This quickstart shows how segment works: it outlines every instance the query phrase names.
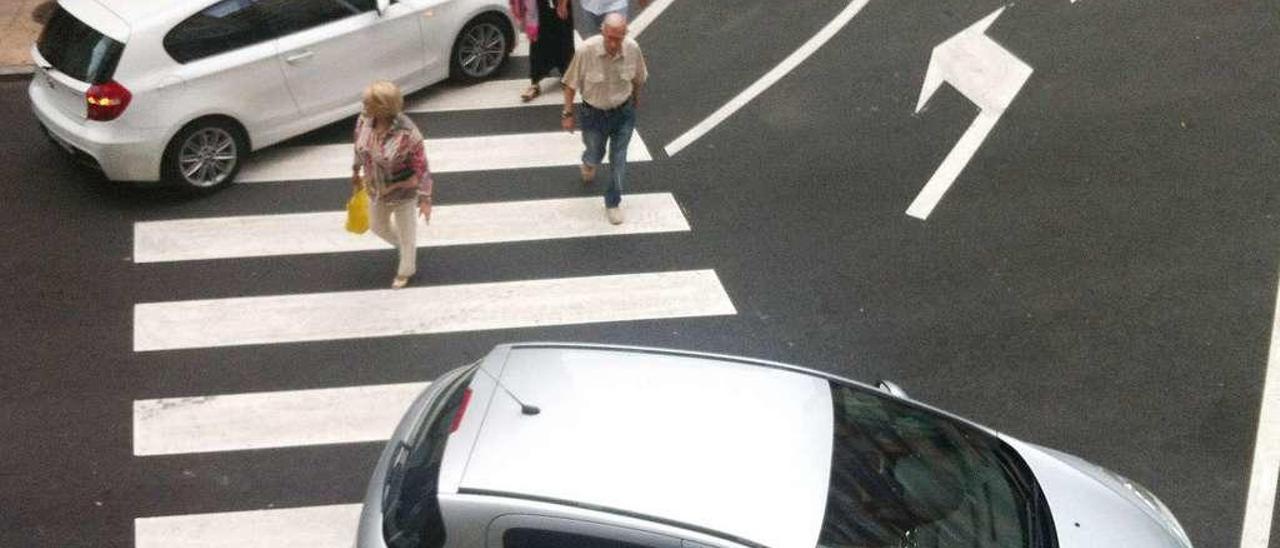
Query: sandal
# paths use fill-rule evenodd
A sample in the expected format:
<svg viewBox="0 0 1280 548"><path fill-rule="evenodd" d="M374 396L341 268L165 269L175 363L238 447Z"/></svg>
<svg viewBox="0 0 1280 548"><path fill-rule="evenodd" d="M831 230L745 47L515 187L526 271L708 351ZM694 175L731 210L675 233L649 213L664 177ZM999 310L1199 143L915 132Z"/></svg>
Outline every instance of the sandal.
<svg viewBox="0 0 1280 548"><path fill-rule="evenodd" d="M403 288L408 285L408 284L412 276L396 276L393 280L391 287L393 289L399 289Z"/></svg>
<svg viewBox="0 0 1280 548"><path fill-rule="evenodd" d="M536 85L530 85L521 93L520 97L523 102L528 102L541 95L541 90L540 86Z"/></svg>

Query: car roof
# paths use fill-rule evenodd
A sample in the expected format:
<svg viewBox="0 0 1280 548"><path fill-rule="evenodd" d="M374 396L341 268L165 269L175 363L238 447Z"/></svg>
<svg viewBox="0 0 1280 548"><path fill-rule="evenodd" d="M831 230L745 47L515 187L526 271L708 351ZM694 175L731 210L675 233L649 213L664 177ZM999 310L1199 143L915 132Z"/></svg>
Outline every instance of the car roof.
<svg viewBox="0 0 1280 548"><path fill-rule="evenodd" d="M486 363L483 369L496 372L509 393L540 410L536 415L523 414L514 397L495 389L458 486L458 492L508 496L612 510L756 544L772 546L815 546L825 509L832 450L832 404L828 381L820 376L733 359L650 350L554 345L512 346L500 365Z"/></svg>

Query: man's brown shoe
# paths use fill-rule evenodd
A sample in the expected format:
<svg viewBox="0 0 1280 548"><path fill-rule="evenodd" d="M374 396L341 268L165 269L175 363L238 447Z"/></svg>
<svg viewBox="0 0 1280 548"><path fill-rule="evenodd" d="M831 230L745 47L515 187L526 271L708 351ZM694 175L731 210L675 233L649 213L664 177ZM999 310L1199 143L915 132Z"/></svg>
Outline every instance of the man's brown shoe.
<svg viewBox="0 0 1280 548"><path fill-rule="evenodd" d="M596 171L596 167L583 164L580 167L581 180L584 185L590 185L594 180Z"/></svg>

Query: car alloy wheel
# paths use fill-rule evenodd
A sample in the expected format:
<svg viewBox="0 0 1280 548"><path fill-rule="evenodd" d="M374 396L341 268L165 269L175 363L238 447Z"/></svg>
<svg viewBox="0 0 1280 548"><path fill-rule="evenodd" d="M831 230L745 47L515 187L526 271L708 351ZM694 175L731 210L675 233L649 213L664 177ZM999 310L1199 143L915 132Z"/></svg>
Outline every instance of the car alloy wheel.
<svg viewBox="0 0 1280 548"><path fill-rule="evenodd" d="M459 38L459 42L455 52L455 62L463 77L470 79L481 79L493 74L505 59L507 51L507 37L498 25L487 19L481 19L469 24Z"/></svg>
<svg viewBox="0 0 1280 548"><path fill-rule="evenodd" d="M215 187L225 182L234 173L238 163L238 145L233 135L225 128L213 126L207 126L190 133L180 146L177 152L178 172L186 183L194 187L204 189Z"/></svg>

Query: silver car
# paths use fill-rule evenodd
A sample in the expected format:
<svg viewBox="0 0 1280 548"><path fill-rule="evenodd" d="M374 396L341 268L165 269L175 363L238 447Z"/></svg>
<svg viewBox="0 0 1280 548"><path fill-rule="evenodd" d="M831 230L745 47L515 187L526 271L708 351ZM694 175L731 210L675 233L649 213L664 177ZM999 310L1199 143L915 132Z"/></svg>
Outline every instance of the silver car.
<svg viewBox="0 0 1280 548"><path fill-rule="evenodd" d="M1006 436L911 400L889 382L873 387L803 368L757 360L667 350L575 344L516 344L499 346L479 362L444 374L414 402L379 459L364 501L357 542L359 548L443 547L780 547L1191 547L1173 513L1143 487L1083 460Z"/></svg>

